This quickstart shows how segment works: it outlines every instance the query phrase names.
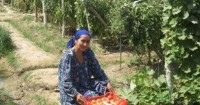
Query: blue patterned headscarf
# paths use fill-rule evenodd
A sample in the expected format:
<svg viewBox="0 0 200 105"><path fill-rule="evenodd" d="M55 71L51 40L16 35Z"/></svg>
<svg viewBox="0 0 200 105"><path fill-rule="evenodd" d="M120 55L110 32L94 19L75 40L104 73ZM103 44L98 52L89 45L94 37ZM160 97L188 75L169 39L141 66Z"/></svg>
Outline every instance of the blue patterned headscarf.
<svg viewBox="0 0 200 105"><path fill-rule="evenodd" d="M69 40L67 44L67 48L72 48L74 46L75 40L78 40L76 39L80 38L81 35L89 35L87 36L91 37L89 31L83 29L81 30L77 30L74 36Z"/></svg>

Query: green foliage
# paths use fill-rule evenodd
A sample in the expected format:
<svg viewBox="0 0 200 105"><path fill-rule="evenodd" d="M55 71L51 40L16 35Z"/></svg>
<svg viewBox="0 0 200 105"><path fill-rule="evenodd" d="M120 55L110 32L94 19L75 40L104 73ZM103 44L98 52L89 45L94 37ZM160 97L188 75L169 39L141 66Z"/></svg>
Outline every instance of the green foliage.
<svg viewBox="0 0 200 105"><path fill-rule="evenodd" d="M10 33L4 29L4 28L0 26L0 57L1 57L8 54L10 52L14 49L14 46L12 41L10 37Z"/></svg>
<svg viewBox="0 0 200 105"><path fill-rule="evenodd" d="M122 96L127 98L130 102L130 104L134 104L149 105L147 104L156 105L170 105L168 104L177 105L193 105L200 104L200 84L199 80L200 70L199 51L200 53L199 44L199 38L200 40L199 33L199 14L200 2L197 0L193 0L189 1L185 0L180 0L176 1L172 0L165 0L165 6L163 9L162 19L163 21L162 26L162 30L165 36L161 41L162 46L165 50L165 59L167 62L171 62L176 64L177 68L172 72L176 74L172 76L173 90L172 94L169 93L164 75L160 75L157 79L153 77L154 72L149 69L140 70L136 75L132 76L129 80L130 84L130 88L122 90L121 91ZM137 16L141 16L141 14L134 14ZM141 12L140 8L137 10ZM151 17L149 14L147 18ZM130 29L135 28L134 26ZM133 18L136 19L138 18Z"/></svg>
<svg viewBox="0 0 200 105"><path fill-rule="evenodd" d="M178 105L182 104L187 105L193 105L200 104L200 82L199 84L200 76L199 78L200 72L200 66L198 66L198 68L196 72L195 72L193 76L189 77L186 75L184 76L174 75L174 91L172 95L174 103L175 105L179 104Z"/></svg>
<svg viewBox="0 0 200 105"><path fill-rule="evenodd" d="M145 53L149 51L155 51L158 56L161 60L163 57L163 51L161 47L160 41L164 36L161 30L162 20L161 22L162 16L162 12L163 6L162 8L163 3L162 0L157 0L149 1L147 0L143 2L138 4L127 5L123 7L121 11L121 16L123 21L124 29L125 27L125 32L123 32L127 34L127 41L129 44L129 46L133 46L138 53Z"/></svg>
<svg viewBox="0 0 200 105"><path fill-rule="evenodd" d="M129 83L129 88L127 88L119 90L119 92L122 96L128 100L130 105L150 105L148 104L155 105L193 105L200 104L200 77L200 67L199 65L197 70L192 77L191 77L176 75L173 76L173 80L174 88L170 99L170 95L166 82L166 77L163 75L161 75L157 78L154 77L155 74L153 70L152 70L147 67L142 69L136 74L128 78Z"/></svg>
<svg viewBox="0 0 200 105"><path fill-rule="evenodd" d="M200 32L199 30L200 26L199 22L200 20L199 13L200 3L198 0L194 0L188 1L187 0L181 1L171 1L169 0L166 4L164 8L163 19L163 31L166 35L164 39L161 40L162 45L166 50L165 56L167 61L170 62L175 62L179 64L179 68L188 73L190 73L197 70L196 69L197 65L199 65L200 63L199 58L200 60L200 54L199 56L200 50Z"/></svg>
<svg viewBox="0 0 200 105"><path fill-rule="evenodd" d="M132 57L132 58L129 63L129 66L137 65L137 66L141 64L141 62L142 62L140 57L139 56L136 56Z"/></svg>
<svg viewBox="0 0 200 105"><path fill-rule="evenodd" d="M14 7L15 7L20 10L24 12L34 11L33 10L33 8L31 8L33 3L34 3L34 0L13 0L14 2Z"/></svg>
<svg viewBox="0 0 200 105"><path fill-rule="evenodd" d="M83 28L87 28L86 17L86 12L84 11L86 7L85 7L84 3L80 0L77 0L74 2L75 10L74 9L75 13L74 16L76 20L77 25L76 23L76 28L79 29Z"/></svg>
<svg viewBox="0 0 200 105"><path fill-rule="evenodd" d="M57 0L47 0L46 3L46 11L48 15L48 21L52 22L53 23L59 23L61 21L62 17L61 4L60 6L61 2Z"/></svg>
<svg viewBox="0 0 200 105"><path fill-rule="evenodd" d="M180 79L182 80L177 83L178 82L175 82L176 88L174 89L181 90L176 92L174 96L179 98L175 101L178 104L198 104L200 103L199 98L200 100L199 85L200 87L198 80L199 80L200 54L199 56L200 50L200 30L199 32L200 25L199 21L200 21L199 13L200 3L198 0L189 0L191 1L184 0L180 0L176 1L168 0L165 4L163 16L163 31L166 35L164 39L161 40L162 46L166 49L165 58L167 62L174 62L178 65L176 73L178 74L176 78Z"/></svg>
<svg viewBox="0 0 200 105"><path fill-rule="evenodd" d="M154 71L147 67L141 69L136 75L132 76L128 79L130 84L130 87L127 89L123 89L119 92L124 98L128 99L130 105L167 105L171 104L169 96L169 92L167 88L165 80L165 76L164 75L160 75L158 78L154 78Z"/></svg>

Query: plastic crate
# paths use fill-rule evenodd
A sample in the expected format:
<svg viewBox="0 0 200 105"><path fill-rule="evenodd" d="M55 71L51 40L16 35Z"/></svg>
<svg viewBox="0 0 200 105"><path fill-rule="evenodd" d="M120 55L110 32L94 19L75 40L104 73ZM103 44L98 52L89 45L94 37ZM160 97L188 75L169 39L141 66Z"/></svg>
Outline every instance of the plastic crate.
<svg viewBox="0 0 200 105"><path fill-rule="evenodd" d="M86 97L85 99L86 101L84 105L128 105L128 101L124 99L115 93L106 93L105 95L93 97Z"/></svg>

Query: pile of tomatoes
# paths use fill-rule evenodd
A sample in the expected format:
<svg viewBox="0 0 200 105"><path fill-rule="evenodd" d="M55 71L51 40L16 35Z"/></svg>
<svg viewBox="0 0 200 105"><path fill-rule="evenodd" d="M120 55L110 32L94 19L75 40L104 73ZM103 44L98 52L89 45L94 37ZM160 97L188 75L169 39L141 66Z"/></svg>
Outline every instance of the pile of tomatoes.
<svg viewBox="0 0 200 105"><path fill-rule="evenodd" d="M117 96L113 94L108 94L110 95L105 95L105 96L94 99L89 100L87 101L87 105L122 105L120 103L124 100L118 96Z"/></svg>

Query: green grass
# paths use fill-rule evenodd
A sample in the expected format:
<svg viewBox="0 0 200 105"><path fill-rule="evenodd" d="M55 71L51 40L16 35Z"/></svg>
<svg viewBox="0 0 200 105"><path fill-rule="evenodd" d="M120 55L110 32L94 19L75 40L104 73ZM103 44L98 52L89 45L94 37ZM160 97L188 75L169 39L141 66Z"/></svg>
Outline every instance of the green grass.
<svg viewBox="0 0 200 105"><path fill-rule="evenodd" d="M38 95L35 95L33 98L35 101L37 105L48 105L47 101L45 99Z"/></svg>
<svg viewBox="0 0 200 105"><path fill-rule="evenodd" d="M30 77L31 73L31 72L26 73L28 72L24 73L21 77L22 80L24 81L28 81L28 78L32 78Z"/></svg>
<svg viewBox="0 0 200 105"><path fill-rule="evenodd" d="M59 105L56 103L49 103L48 100L47 100L42 97L38 95L34 95L33 98L36 103L36 105Z"/></svg>
<svg viewBox="0 0 200 105"><path fill-rule="evenodd" d="M1 90L0 91L0 105L19 105L15 103L14 103L11 98L7 96L5 91Z"/></svg>
<svg viewBox="0 0 200 105"><path fill-rule="evenodd" d="M99 61L99 65L103 68L107 67L107 66L110 64L104 61Z"/></svg>
<svg viewBox="0 0 200 105"><path fill-rule="evenodd" d="M19 62L18 62L16 57L14 53L15 52L12 52L8 53L8 55L6 57L8 61L9 64L13 66L12 67L16 68L15 69L19 67Z"/></svg>
<svg viewBox="0 0 200 105"><path fill-rule="evenodd" d="M34 17L30 16L24 16L26 17L22 18L22 21L25 21L29 22L34 20Z"/></svg>
<svg viewBox="0 0 200 105"><path fill-rule="evenodd" d="M26 38L30 40L37 46L47 52L54 53L52 54L60 55L62 51L63 50L64 50L66 45L67 39L61 37L60 32L58 30L51 27L46 27L41 24L35 24L35 23L31 21L33 21L32 17L28 16L25 16L22 20L18 21L7 20L7 22L9 22L11 24L22 33L25 37ZM26 24L29 23L31 24Z"/></svg>

